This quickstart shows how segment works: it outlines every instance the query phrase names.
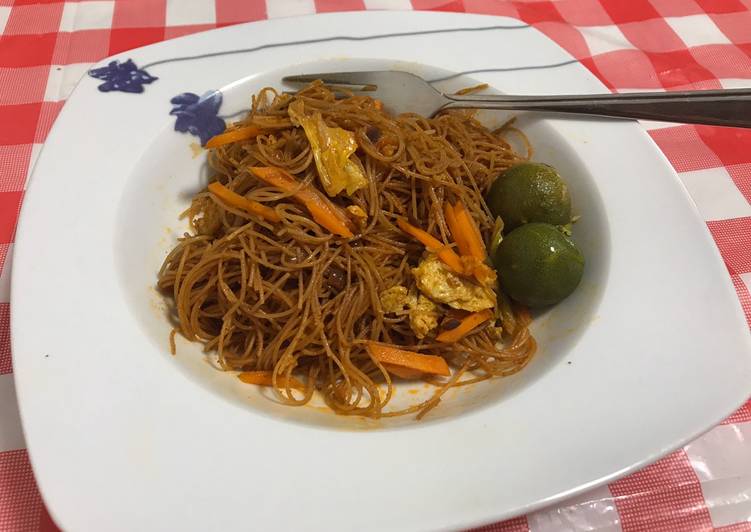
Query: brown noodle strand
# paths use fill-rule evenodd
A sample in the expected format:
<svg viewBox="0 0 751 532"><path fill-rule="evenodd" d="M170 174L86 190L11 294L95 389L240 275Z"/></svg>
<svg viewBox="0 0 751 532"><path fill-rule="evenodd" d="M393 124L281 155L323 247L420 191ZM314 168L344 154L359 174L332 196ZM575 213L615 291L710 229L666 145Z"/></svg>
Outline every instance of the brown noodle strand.
<svg viewBox="0 0 751 532"><path fill-rule="evenodd" d="M175 336L177 332L177 329L173 328L170 332L169 339L170 348L170 352L173 356L176 355L176 347Z"/></svg>
<svg viewBox="0 0 751 532"><path fill-rule="evenodd" d="M396 227L396 218L405 217L444 241L452 243L443 212L446 201L462 200L487 243L495 223L483 198L498 173L530 156L532 147L511 121L494 131L486 129L466 110L448 111L430 119L413 114L391 116L377 108L372 98L350 94L340 98L320 83L313 83L294 97L267 88L253 96L250 114L231 128L254 124L264 131L257 138L223 145L210 151L209 160L217 181L234 192L273 208L282 221L274 224L225 204L203 190L185 212L193 232L180 238L160 269L158 287L173 300L177 326L170 334L170 351L175 353L175 334L203 343L205 351L216 351L218 368L236 371L271 370L275 396L286 405L306 405L317 391L335 413L378 418L417 413L418 420L437 405L448 389L519 372L535 354L536 344L529 332L530 314L501 298L498 310L504 332L488 323L452 345L417 338L406 315L383 314L379 293L395 285L414 286L411 270L421 260L424 248ZM341 239L319 226L293 196L256 179L248 170L255 166L277 166L292 174L305 186L320 187L312 149L302 128L293 126L286 109L293 101L302 100L306 109L319 111L327 125L353 131L359 146L356 155L369 184L349 197L343 194L331 200L340 206L357 205L368 215L354 239ZM385 342L444 357L453 371L448 379L426 376L424 380L438 387L430 399L401 410L387 410L395 388L388 371L365 350L367 341ZM521 139L527 153L521 157L504 137L509 133ZM291 389L292 376L306 384L304 390Z"/></svg>

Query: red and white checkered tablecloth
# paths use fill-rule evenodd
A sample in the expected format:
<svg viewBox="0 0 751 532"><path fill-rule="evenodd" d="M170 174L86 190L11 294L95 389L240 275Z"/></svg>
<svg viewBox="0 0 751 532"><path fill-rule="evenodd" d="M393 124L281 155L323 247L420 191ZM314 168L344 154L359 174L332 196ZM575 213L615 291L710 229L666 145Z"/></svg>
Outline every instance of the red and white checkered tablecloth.
<svg viewBox="0 0 751 532"><path fill-rule="evenodd" d="M71 89L94 61L131 48L203 30L261 19L320 12L375 9L423 9L503 15L529 22L565 48L613 91L731 88L751 85L751 0L195 0L96 0L62 1L0 0L0 531L57 530L44 507L31 470L17 412L9 342L9 292L15 224L27 177L49 130ZM624 530L698 531L702 530L751 531L751 400L744 407L702 437L642 471L554 507L483 528L487 531ZM642 124L673 165L695 201L720 250L750 325L751 320L751 130L651 123Z"/></svg>

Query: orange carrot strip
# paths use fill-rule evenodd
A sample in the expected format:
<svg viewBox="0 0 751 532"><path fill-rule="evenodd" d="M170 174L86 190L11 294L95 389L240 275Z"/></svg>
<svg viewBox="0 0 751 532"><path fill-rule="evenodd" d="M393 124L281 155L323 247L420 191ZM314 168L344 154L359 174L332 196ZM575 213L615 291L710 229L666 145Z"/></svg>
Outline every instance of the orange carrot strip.
<svg viewBox="0 0 751 532"><path fill-rule="evenodd" d="M460 254L464 256L470 256L471 252L470 245L465 233L460 226L456 216L456 208L449 202L447 202L444 207L444 213L446 221L452 236L458 247Z"/></svg>
<svg viewBox="0 0 751 532"><path fill-rule="evenodd" d="M262 131L257 127L251 125L224 132L224 133L215 136L208 140L205 146L207 148L215 148L219 146L256 137Z"/></svg>
<svg viewBox="0 0 751 532"><path fill-rule="evenodd" d="M380 110L379 111L383 109L383 103L382 101L378 99L374 99L374 106L376 110Z"/></svg>
<svg viewBox="0 0 751 532"><path fill-rule="evenodd" d="M382 363L390 364L427 373L447 376L451 375L446 360L439 356L421 354L404 350L391 346L371 341L367 342L367 348L372 357Z"/></svg>
<svg viewBox="0 0 751 532"><path fill-rule="evenodd" d="M473 272L474 277L482 284L484 284L492 280L493 282L497 278L497 274L493 269L483 262L480 262L475 265Z"/></svg>
<svg viewBox="0 0 751 532"><path fill-rule="evenodd" d="M491 309L486 309L481 311L472 313L463 318L458 326L452 329L441 332L436 338L437 341L444 343L455 343L468 334L478 326L493 317L493 313Z"/></svg>
<svg viewBox="0 0 751 532"><path fill-rule="evenodd" d="M458 274L465 274L461 259L451 248L425 231L410 224L405 220L400 218L397 221L398 226L406 233L420 241L430 251L436 253L441 260L448 266Z"/></svg>
<svg viewBox="0 0 751 532"><path fill-rule="evenodd" d="M276 222L280 222L281 218L275 210L256 201L247 199L224 186L218 182L213 182L208 185L209 191L220 199L225 203L231 206L259 216L269 221Z"/></svg>
<svg viewBox="0 0 751 532"><path fill-rule="evenodd" d="M473 256L462 255L461 259L465 272L474 276L480 283L484 285L490 282L494 282L497 277L495 270L486 264L484 261L480 260Z"/></svg>
<svg viewBox="0 0 751 532"><path fill-rule="evenodd" d="M238 374L238 378L244 383L253 384L264 386L273 386L272 371L249 371ZM289 387L295 389L304 390L305 386L303 383L294 377L289 377ZM283 376L279 376L277 379L277 383L280 388L285 388L287 384L287 379Z"/></svg>
<svg viewBox="0 0 751 532"><path fill-rule="evenodd" d="M406 380L413 380L418 379L424 375L424 372L417 370L409 368L402 367L397 365L387 363L383 363L384 368L390 373L396 376Z"/></svg>
<svg viewBox="0 0 751 532"><path fill-rule="evenodd" d="M483 261L487 257L485 246L478 228L474 220L466 209L461 200L456 203L453 208L457 226L457 231L461 233L462 237L468 250L466 253L462 250L462 254L473 256ZM454 236L455 240L458 237Z"/></svg>
<svg viewBox="0 0 751 532"><path fill-rule="evenodd" d="M460 251L466 272L470 272L480 283L484 284L495 278L495 273L485 262L487 254L479 229L461 201L455 205L445 204L445 214L446 220L452 235Z"/></svg>
<svg viewBox="0 0 751 532"><path fill-rule="evenodd" d="M251 167L251 172L257 177L267 183L291 194L305 206L316 222L334 234L349 238L354 237L350 228L351 223L345 212L331 202L317 190L313 187L308 185L304 186L285 170L274 167Z"/></svg>

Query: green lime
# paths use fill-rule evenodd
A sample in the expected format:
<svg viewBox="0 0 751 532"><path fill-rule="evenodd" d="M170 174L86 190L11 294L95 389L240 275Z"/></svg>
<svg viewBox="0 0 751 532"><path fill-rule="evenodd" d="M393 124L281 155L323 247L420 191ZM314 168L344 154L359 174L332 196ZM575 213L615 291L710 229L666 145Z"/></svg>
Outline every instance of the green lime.
<svg viewBox="0 0 751 532"><path fill-rule="evenodd" d="M560 302L573 292L581 280L584 266L584 257L573 242L552 225L543 223L529 223L514 229L501 241L494 258L501 287L514 300L531 307L547 306Z"/></svg>
<svg viewBox="0 0 751 532"><path fill-rule="evenodd" d="M571 221L571 201L567 185L553 167L545 164L528 162L516 165L508 169L494 181L488 193L486 200L492 213L502 218L507 231L530 222L541 222L556 225L565 225Z"/></svg>

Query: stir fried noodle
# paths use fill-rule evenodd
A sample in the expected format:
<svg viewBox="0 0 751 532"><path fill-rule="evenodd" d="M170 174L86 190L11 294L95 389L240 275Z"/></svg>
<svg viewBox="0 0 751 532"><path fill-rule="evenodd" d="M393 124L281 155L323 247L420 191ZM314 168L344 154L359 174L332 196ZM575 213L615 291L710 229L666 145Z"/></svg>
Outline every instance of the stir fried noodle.
<svg viewBox="0 0 751 532"><path fill-rule="evenodd" d="M202 342L206 351L216 351L220 368L265 376L280 400L289 405L305 405L317 391L335 413L375 418L415 413L420 417L437 403L448 388L513 374L525 367L536 350L526 309L512 305L498 289L494 272L484 277L469 275L471 261L456 249L461 236L452 233L446 205L462 205L486 246L498 228L483 199L494 178L505 169L530 157L517 153L506 139L508 135L522 135L510 124L491 132L466 111L445 112L432 119L409 113L393 117L382 109L381 102L366 96L336 93L318 82L291 96L266 88L253 97L251 112L212 142L209 157L215 183L195 196L185 214L193 231L183 236L164 261L157 284L173 302L178 332L188 340ZM396 378L418 378L437 386L432 398L401 410L388 409ZM399 361L377 355L390 349L445 359L449 374L399 366ZM450 333L480 309L488 319L461 334ZM463 286L463 297L432 293L432 285ZM441 243L432 247L408 232L417 227ZM476 304L473 294L493 294L488 305ZM458 266L444 260L459 256Z"/></svg>

